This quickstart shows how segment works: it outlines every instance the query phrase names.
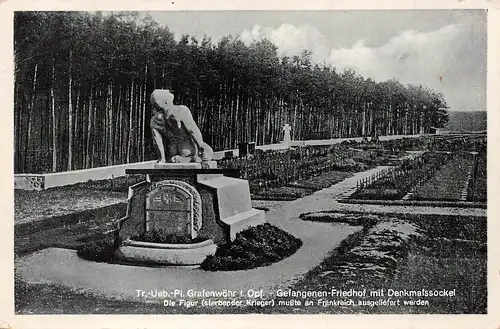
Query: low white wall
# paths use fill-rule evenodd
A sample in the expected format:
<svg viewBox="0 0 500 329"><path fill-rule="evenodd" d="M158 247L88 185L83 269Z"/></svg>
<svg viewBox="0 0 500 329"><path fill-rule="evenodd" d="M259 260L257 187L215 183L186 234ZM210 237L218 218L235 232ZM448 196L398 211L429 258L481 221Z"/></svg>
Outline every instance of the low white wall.
<svg viewBox="0 0 500 329"><path fill-rule="evenodd" d="M114 177L118 177L125 176L125 170L130 169L145 168L143 169L154 168L155 161L134 163L87 169L45 174L14 174L14 189L35 190L41 190L59 186L71 185L78 183L86 182L90 180L101 180L110 179Z"/></svg>
<svg viewBox="0 0 500 329"><path fill-rule="evenodd" d="M125 170L130 169L145 168L143 169L153 168L156 160L150 161L87 169L45 174L14 174L14 188L28 190L41 190L53 187L69 185L84 182L91 180L103 180L115 177L125 176ZM339 143L349 140L362 140L362 136L357 138L343 138L323 140L295 141L284 143L256 146L257 149L265 150L280 149L287 148L291 146L320 145L327 145ZM226 151L232 151L234 156L238 156L239 152L237 149L214 152L214 160L222 159ZM405 136L380 136L380 140L399 139L405 137L417 137L420 135L407 135Z"/></svg>

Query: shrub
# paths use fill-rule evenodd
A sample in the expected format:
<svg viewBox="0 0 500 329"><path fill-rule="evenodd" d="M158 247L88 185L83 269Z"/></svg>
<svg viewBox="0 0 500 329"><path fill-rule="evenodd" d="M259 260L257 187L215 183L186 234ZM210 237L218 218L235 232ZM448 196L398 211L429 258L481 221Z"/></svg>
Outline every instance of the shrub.
<svg viewBox="0 0 500 329"><path fill-rule="evenodd" d="M77 255L83 259L92 261L101 262L113 262L115 259L115 252L117 249L117 245L113 237L104 237L103 239L87 243L81 246L77 250Z"/></svg>
<svg viewBox="0 0 500 329"><path fill-rule="evenodd" d="M295 253L302 245L302 241L294 237L288 233L268 223L266 223L245 230L237 234L235 240L229 243L219 246L214 255L209 255L201 265L201 269L212 271L225 271L249 269L268 265L281 260Z"/></svg>
<svg viewBox="0 0 500 329"><path fill-rule="evenodd" d="M146 231L140 235L135 236L130 238L132 240L146 242L158 243L179 244L188 244L200 242L206 240L205 238L197 237L193 239L185 235L173 234L161 229L155 229L148 231Z"/></svg>

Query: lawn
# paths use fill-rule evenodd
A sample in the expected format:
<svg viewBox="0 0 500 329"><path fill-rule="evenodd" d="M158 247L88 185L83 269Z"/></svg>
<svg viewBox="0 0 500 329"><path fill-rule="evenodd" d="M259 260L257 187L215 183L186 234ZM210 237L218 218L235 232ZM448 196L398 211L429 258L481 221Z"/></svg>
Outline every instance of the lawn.
<svg viewBox="0 0 500 329"><path fill-rule="evenodd" d="M456 290L456 297L438 297L428 298L430 307L414 307L402 305L394 310L386 309L385 312L398 311L394 313L409 313L462 314L486 314L487 308L487 285L486 281L487 271L487 264L485 255L480 255L476 257L472 254L467 257L458 258L436 257L422 254L416 249L408 255L407 261L393 280L390 286L393 290L418 289L425 287L430 287L438 289Z"/></svg>
<svg viewBox="0 0 500 329"><path fill-rule="evenodd" d="M471 156L467 154L462 154L453 159L438 170L432 178L421 186L417 188L413 196L413 199L420 200L436 200L457 201L461 200L461 196L462 192L467 185L468 174L472 167L473 162Z"/></svg>
<svg viewBox="0 0 500 329"><path fill-rule="evenodd" d="M31 222L40 220L56 216L60 216L90 209L96 209L112 205L117 203L126 202L128 189L129 186L142 179L142 177L134 175L131 175L107 180L93 181L58 187L40 191L20 190L14 190L14 219L16 223Z"/></svg>
<svg viewBox="0 0 500 329"><path fill-rule="evenodd" d="M50 247L58 247L76 249L80 246L93 240L100 239L105 233L113 229L112 222L117 219L125 215L127 205L124 203L120 203L103 208L96 209L65 215L53 217L48 220L39 223L28 223L17 225L15 229L14 248L15 254L19 256Z"/></svg>

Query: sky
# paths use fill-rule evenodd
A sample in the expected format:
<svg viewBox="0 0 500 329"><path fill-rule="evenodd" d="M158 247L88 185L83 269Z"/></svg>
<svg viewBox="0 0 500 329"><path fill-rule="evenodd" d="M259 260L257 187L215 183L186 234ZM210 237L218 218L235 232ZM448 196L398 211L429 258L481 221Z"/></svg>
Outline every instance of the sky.
<svg viewBox="0 0 500 329"><path fill-rule="evenodd" d="M238 36L246 45L266 37L277 46L279 55L295 55L306 49L312 51L314 62L330 64L338 70L352 69L366 78L370 77L376 81L383 81L394 78L405 84L422 84L442 93L451 111L469 111L486 110L486 71L487 31L486 10L384 10L324 11L177 11L145 12L161 25L166 25L178 38L185 33L200 39L205 35L210 36L215 42L224 36Z"/></svg>

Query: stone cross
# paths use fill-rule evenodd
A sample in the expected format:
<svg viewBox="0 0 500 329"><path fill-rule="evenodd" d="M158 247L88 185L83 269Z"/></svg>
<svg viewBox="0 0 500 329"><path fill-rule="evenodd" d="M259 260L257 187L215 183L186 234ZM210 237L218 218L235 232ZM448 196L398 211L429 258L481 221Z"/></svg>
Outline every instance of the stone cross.
<svg viewBox="0 0 500 329"><path fill-rule="evenodd" d="M284 137L283 141L285 142L289 142L291 139L290 133L291 129L291 127L288 123L284 125L283 129L284 133Z"/></svg>

